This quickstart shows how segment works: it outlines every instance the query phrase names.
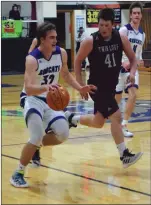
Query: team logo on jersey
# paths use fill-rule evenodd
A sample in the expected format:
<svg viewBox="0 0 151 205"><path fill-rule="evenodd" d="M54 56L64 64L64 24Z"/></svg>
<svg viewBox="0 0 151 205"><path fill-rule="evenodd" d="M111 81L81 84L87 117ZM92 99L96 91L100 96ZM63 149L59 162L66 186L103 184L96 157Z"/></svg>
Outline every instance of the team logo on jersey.
<svg viewBox="0 0 151 205"><path fill-rule="evenodd" d="M130 38L129 40L131 43L135 43L141 45L142 43L142 41L137 39Z"/></svg>
<svg viewBox="0 0 151 205"><path fill-rule="evenodd" d="M109 45L98 47L99 52L110 52L117 51L119 47L119 45L117 44L112 44L114 45Z"/></svg>
<svg viewBox="0 0 151 205"><path fill-rule="evenodd" d="M57 66L52 66L45 68L42 70L41 69L38 75L44 75L50 73L55 73L60 71L60 65L55 65Z"/></svg>

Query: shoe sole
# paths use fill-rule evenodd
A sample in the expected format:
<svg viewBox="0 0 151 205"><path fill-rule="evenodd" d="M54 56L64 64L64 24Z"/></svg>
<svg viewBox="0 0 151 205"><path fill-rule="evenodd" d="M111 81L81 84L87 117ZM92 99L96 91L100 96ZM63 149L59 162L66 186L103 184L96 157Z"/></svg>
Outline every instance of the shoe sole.
<svg viewBox="0 0 151 205"><path fill-rule="evenodd" d="M136 160L128 164L124 165L123 164L123 168L127 168L132 165L134 164L142 157L143 153L141 153L138 158L134 159Z"/></svg>
<svg viewBox="0 0 151 205"><path fill-rule="evenodd" d="M126 136L124 135L125 138L133 138L134 136L135 135Z"/></svg>
<svg viewBox="0 0 151 205"><path fill-rule="evenodd" d="M30 165L31 168L36 168L36 169L40 167L41 165L39 163L39 165L32 162Z"/></svg>
<svg viewBox="0 0 151 205"><path fill-rule="evenodd" d="M20 186L15 184L12 178L10 180L11 185L17 188L28 188L30 186L28 184L24 185L20 185Z"/></svg>

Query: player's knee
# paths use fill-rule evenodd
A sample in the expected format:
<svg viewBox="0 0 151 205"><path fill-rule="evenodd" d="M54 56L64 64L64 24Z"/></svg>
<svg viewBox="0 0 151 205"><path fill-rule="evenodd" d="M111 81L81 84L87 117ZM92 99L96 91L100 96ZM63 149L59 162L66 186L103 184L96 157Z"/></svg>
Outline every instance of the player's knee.
<svg viewBox="0 0 151 205"><path fill-rule="evenodd" d="M135 102L136 98L137 97L136 92L133 92L129 94L129 98L130 100Z"/></svg>
<svg viewBox="0 0 151 205"><path fill-rule="evenodd" d="M133 92L132 97L133 100L136 100L137 94L136 96L136 92Z"/></svg>
<svg viewBox="0 0 151 205"><path fill-rule="evenodd" d="M43 126L41 117L37 114L35 113L33 113L29 115L27 121L28 128L29 132L30 138L28 142L34 145L39 146L40 146L41 143L44 135Z"/></svg>
<svg viewBox="0 0 151 205"><path fill-rule="evenodd" d="M66 141L68 139L69 135L69 127L64 127L62 130L62 131L57 132L56 136L59 141L62 142Z"/></svg>
<svg viewBox="0 0 151 205"><path fill-rule="evenodd" d="M96 128L102 128L104 126L104 122L100 121L97 121L93 122L93 127Z"/></svg>
<svg viewBox="0 0 151 205"><path fill-rule="evenodd" d="M94 126L92 127L97 128L102 128L104 124L94 124Z"/></svg>
<svg viewBox="0 0 151 205"><path fill-rule="evenodd" d="M36 146L40 146L41 145L44 134L42 129L38 128L37 131L36 130L34 134L33 130L31 134L30 132L30 136L29 143L30 143Z"/></svg>
<svg viewBox="0 0 151 205"><path fill-rule="evenodd" d="M104 118L99 116L99 114L96 114L94 118L92 120L92 126L96 128L102 128L103 127L105 122Z"/></svg>
<svg viewBox="0 0 151 205"><path fill-rule="evenodd" d="M28 142L31 144L36 145L34 146L40 147L40 146L42 143L42 138L30 138Z"/></svg>
<svg viewBox="0 0 151 205"><path fill-rule="evenodd" d="M69 127L68 122L64 119L60 119L60 121L59 119L57 123L57 120L55 126L53 129L54 133L56 134L56 138L61 142L63 142L67 140L69 136Z"/></svg>
<svg viewBox="0 0 151 205"><path fill-rule="evenodd" d="M116 93L115 98L116 102L119 104L121 101L122 97L122 93Z"/></svg>
<svg viewBox="0 0 151 205"><path fill-rule="evenodd" d="M122 121L122 116L120 111L118 109L110 118L112 123L115 123L113 122L118 123L120 124Z"/></svg>

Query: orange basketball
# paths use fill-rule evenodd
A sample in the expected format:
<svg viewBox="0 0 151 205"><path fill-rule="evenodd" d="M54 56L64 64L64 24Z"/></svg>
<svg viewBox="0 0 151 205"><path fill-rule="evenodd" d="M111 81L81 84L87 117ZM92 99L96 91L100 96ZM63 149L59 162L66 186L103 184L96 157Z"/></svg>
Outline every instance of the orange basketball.
<svg viewBox="0 0 151 205"><path fill-rule="evenodd" d="M60 111L65 109L63 108L66 108L69 103L70 99L69 93L66 88L65 88L61 86L57 88L49 91L46 98L48 106L52 109L56 111Z"/></svg>

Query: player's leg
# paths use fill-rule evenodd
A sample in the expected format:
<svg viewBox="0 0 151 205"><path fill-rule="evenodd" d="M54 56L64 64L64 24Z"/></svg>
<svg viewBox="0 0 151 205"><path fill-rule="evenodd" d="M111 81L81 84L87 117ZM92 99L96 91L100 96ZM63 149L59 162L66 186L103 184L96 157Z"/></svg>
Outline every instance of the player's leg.
<svg viewBox="0 0 151 205"><path fill-rule="evenodd" d="M133 133L129 132L127 128L128 121L131 116L132 113L135 107L136 99L137 95L137 91L139 83L139 76L137 71L135 78L135 84L133 85L128 85L125 90L126 93L128 93L128 99L126 103L124 115L124 118L122 122L124 136L127 137L133 137Z"/></svg>
<svg viewBox="0 0 151 205"><path fill-rule="evenodd" d="M69 125L67 120L63 111L55 111L51 109L47 106L47 110L45 110L44 119L45 135L43 138L42 144L45 146L47 146L53 143L60 144L67 140L69 135ZM50 139L50 135L51 133L51 137Z"/></svg>
<svg viewBox="0 0 151 205"><path fill-rule="evenodd" d="M68 133L69 126L65 117L63 118L64 115L58 115L57 121L55 117L50 119L50 116L52 116L52 112L55 112L53 111L48 110L45 113L43 118L44 124L47 124L45 128L45 132L46 132L44 136L43 135L42 145L45 146L51 146L60 144L65 141L68 137L69 134ZM39 147L37 147L37 149L32 158L32 166L35 167L39 167L40 165L40 150L41 146ZM65 130L66 128L66 135L65 133L63 137L63 133L58 133L56 131L57 127L63 127ZM53 126L52 125L51 127L51 122L53 123ZM55 129L53 129L53 127L54 125L55 127ZM62 128L62 131L62 132L64 131ZM59 134L59 138L58 136ZM62 139L61 137L62 135ZM48 129L49 128L51 129Z"/></svg>
<svg viewBox="0 0 151 205"><path fill-rule="evenodd" d="M143 153L139 152L140 153L134 154L130 153L128 149L127 149L124 141L124 137L121 124L121 113L119 109L116 101L114 97L111 94L111 97L107 99L109 100L108 103L106 103L110 109L111 110L107 109L107 112L106 112L104 117L108 117L111 121L111 132L117 147L120 155L120 158L123 164L123 167L126 168L133 164L141 157Z"/></svg>
<svg viewBox="0 0 151 205"><path fill-rule="evenodd" d="M122 104L122 95L124 88L124 73L120 73L119 76L118 80L118 84L116 85L115 96L116 101L119 107L121 112L122 112L123 109Z"/></svg>
<svg viewBox="0 0 151 205"><path fill-rule="evenodd" d="M24 175L25 167L27 166L36 150L36 148L40 146L42 143L45 136L49 137L49 143L46 144L49 145L56 145L62 143L60 139L56 138L56 134L52 133L54 132L47 133L49 134L44 135L43 122L43 115L46 104L42 101L33 97L29 97L26 99L25 106L25 114L26 124L27 124L30 136L30 138L28 142L24 147L22 152L19 165L17 169L11 178L10 181L11 184L16 187L28 187L28 185L26 181L24 179Z"/></svg>
<svg viewBox="0 0 151 205"><path fill-rule="evenodd" d="M111 132L117 147L119 152L120 158L123 164L123 167L126 168L135 163L139 160L143 153L141 152L135 153L137 154L132 154L126 147L124 140L124 137L121 125L121 113L119 109L117 108L116 107L116 103L113 102L113 107L112 112L114 112L114 113L109 116L109 118L111 121ZM114 111L115 109L115 112Z"/></svg>
<svg viewBox="0 0 151 205"><path fill-rule="evenodd" d="M80 115L76 115L68 111L65 112L65 115L68 121L69 125L69 127L76 127L79 122L82 126L83 125L91 127L98 128L104 127L103 126L105 122L105 120L102 114L100 113L102 112L96 112L98 111L97 106L98 103L100 107L101 106L103 99L101 102L100 100L100 96L96 96L98 95L98 92L92 95L91 96L91 97L94 102L94 114ZM100 101L98 102L96 102L96 99ZM101 100L103 98L102 96Z"/></svg>
<svg viewBox="0 0 151 205"><path fill-rule="evenodd" d="M67 119L69 123L70 126L71 124L74 125L75 128L79 122L82 125L95 128L99 128L103 127L103 126L105 122L105 120L101 113L97 112L95 115L91 114L83 115L76 115L68 111L66 111L65 114Z"/></svg>
<svg viewBox="0 0 151 205"><path fill-rule="evenodd" d="M74 116L72 118L72 123L76 123L79 122L84 125L96 127L97 128L102 127L103 123L108 116L110 116L111 124L111 131L115 142L119 151L120 157L123 163L123 167L125 168L135 163L142 155L142 153L140 152L136 154L131 154L127 148L126 147L124 141L124 137L121 124L121 113L119 109L116 101L113 94L111 96L106 98L106 96L103 97L103 96L98 99L104 99L100 101L99 100L97 104L96 102L95 109L99 109L98 110L93 118L93 115L88 118L89 115L79 116ZM92 122L92 118L96 120L93 120L93 124ZM79 119L77 121L76 117ZM68 115L67 118L69 118Z"/></svg>
<svg viewBox="0 0 151 205"><path fill-rule="evenodd" d="M37 147L37 148L32 158L32 167L36 168L40 166L40 147ZM25 100L27 96L27 94L23 92L20 94L20 106L24 109L25 104Z"/></svg>
<svg viewBox="0 0 151 205"><path fill-rule="evenodd" d="M40 150L41 146L39 147L37 147L36 152L34 154L32 158L32 167L36 168L40 167ZM50 139L48 134L46 132L46 135L44 137L43 144L46 145L48 144ZM78 126L73 124L70 123L70 126L68 122L68 124L69 128ZM54 141L56 139L55 135L54 137ZM58 144L62 142L59 142L57 141ZM49 122L49 118L48 116L48 120ZM48 125L47 123L46 127ZM53 133L50 134L53 135ZM64 124L64 119L63 122ZM65 123L66 125L66 122Z"/></svg>
<svg viewBox="0 0 151 205"><path fill-rule="evenodd" d="M122 99L122 91L118 92L116 92L115 97L117 104L120 104Z"/></svg>
<svg viewBox="0 0 151 205"><path fill-rule="evenodd" d="M30 137L28 142L24 147L22 151L19 164L15 172L12 176L10 180L10 182L13 186L18 187L28 187L28 185L24 178L24 174L26 166L28 165L31 159L37 148L38 147L41 145L42 139L44 135L43 122L42 123L43 113L43 106L41 102L33 97L27 97L25 101L24 114L24 115L29 132L29 135Z"/></svg>
<svg viewBox="0 0 151 205"><path fill-rule="evenodd" d="M41 145L38 147L37 147L35 152L32 158L32 167L35 168L39 168L41 163L41 161L40 163L41 159L40 155L41 157L40 152L40 148L43 146Z"/></svg>

